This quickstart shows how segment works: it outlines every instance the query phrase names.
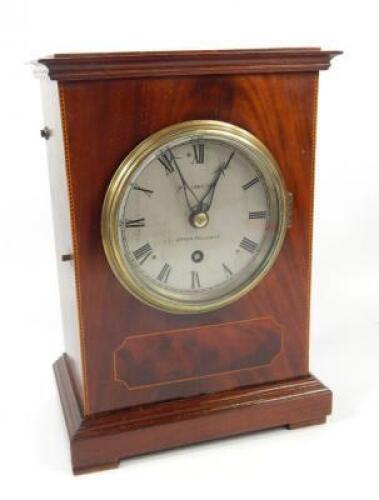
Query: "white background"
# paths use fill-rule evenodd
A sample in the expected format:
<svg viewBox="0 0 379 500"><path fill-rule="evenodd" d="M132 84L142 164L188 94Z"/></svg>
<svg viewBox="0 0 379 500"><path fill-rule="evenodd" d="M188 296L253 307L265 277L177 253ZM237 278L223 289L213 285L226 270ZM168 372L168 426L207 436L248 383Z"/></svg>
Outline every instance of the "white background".
<svg viewBox="0 0 379 500"><path fill-rule="evenodd" d="M2 0L0 7L0 137L1 151L0 212L1 216L0 245L1 322L0 353L0 495L4 498L109 498L176 499L241 497L246 498L316 499L323 498L378 498L379 338L379 125L379 61L378 56L379 36L377 2L268 0L252 1L125 1L35 0L28 2ZM67 439L50 364L63 352L45 145L38 135L43 125L38 81L33 79L28 61L54 52L221 48L252 48L254 47L315 46L346 51L334 61L330 70L321 74L319 107L312 318L311 329L311 370L334 390L334 412L327 425L295 431L275 430L125 461L117 470L77 477L71 477Z"/></svg>

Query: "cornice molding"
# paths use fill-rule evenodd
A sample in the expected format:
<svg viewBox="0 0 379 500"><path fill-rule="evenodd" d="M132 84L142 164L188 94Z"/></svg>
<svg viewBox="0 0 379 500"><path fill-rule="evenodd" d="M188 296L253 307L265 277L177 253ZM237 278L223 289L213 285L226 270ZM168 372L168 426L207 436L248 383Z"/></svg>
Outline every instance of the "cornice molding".
<svg viewBox="0 0 379 500"><path fill-rule="evenodd" d="M343 53L339 51L324 51L318 48L287 48L285 49L227 50L203 51L141 52L115 53L59 54L40 59L34 63L36 76L59 81L70 81L150 77L189 76L196 75L238 75L263 73L312 72L329 69L331 58Z"/></svg>

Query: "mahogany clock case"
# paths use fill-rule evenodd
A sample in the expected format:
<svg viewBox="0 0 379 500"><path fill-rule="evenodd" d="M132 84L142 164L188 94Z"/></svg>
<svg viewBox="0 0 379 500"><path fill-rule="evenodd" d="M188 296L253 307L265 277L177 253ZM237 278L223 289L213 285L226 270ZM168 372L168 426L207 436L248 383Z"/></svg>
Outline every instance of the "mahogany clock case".
<svg viewBox="0 0 379 500"><path fill-rule="evenodd" d="M59 390L70 435L74 470L78 472L115 464L123 457L192 442L273 426L323 421L331 409L331 392L309 374L308 349L315 138L319 70L328 68L332 57L340 53L309 49L59 55L39 60L37 71L41 79L54 213L58 262L65 333L66 354L55 365ZM278 162L287 188L293 195L292 222L279 255L271 271L259 285L237 302L214 312L197 315L175 315L154 309L140 302L125 291L115 278L105 258L100 231L102 205L109 182L122 159L146 137L165 127L189 120L217 120L231 123L249 131L266 145Z"/></svg>

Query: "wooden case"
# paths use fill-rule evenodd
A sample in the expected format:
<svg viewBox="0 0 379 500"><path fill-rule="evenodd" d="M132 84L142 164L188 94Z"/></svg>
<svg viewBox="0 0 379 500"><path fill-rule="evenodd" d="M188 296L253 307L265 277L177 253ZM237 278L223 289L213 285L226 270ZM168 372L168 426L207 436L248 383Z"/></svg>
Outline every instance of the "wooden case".
<svg viewBox="0 0 379 500"><path fill-rule="evenodd" d="M331 58L340 53L309 49L96 54L62 54L39 60L36 68L42 82L54 215L65 336L66 354L54 365L70 437L74 472L115 465L120 458L163 448L269 427L324 421L331 408L331 392L309 374L308 350L314 165L318 72L329 67ZM175 315L150 308L129 295L116 280L105 259L100 232L101 209L107 187L119 163L142 139L168 125L195 119L208 119L230 122L251 132L269 148L279 163L287 188L293 195L292 223L277 261L265 279L241 300L218 311L199 315Z"/></svg>

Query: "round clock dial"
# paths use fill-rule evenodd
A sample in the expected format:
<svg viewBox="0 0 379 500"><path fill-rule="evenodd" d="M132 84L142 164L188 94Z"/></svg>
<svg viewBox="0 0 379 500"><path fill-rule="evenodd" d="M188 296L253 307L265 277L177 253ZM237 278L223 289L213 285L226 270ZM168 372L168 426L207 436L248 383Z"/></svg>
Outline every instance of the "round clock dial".
<svg viewBox="0 0 379 500"><path fill-rule="evenodd" d="M183 123L164 129L145 140L125 158L111 181L104 203L102 221L103 244L110 266L123 286L139 299L152 306L175 313L204 312L222 307L236 300L256 285L271 267L280 249L286 229L286 194L282 178L275 161L267 149L256 138L246 131L227 123L211 121L194 121Z"/></svg>

